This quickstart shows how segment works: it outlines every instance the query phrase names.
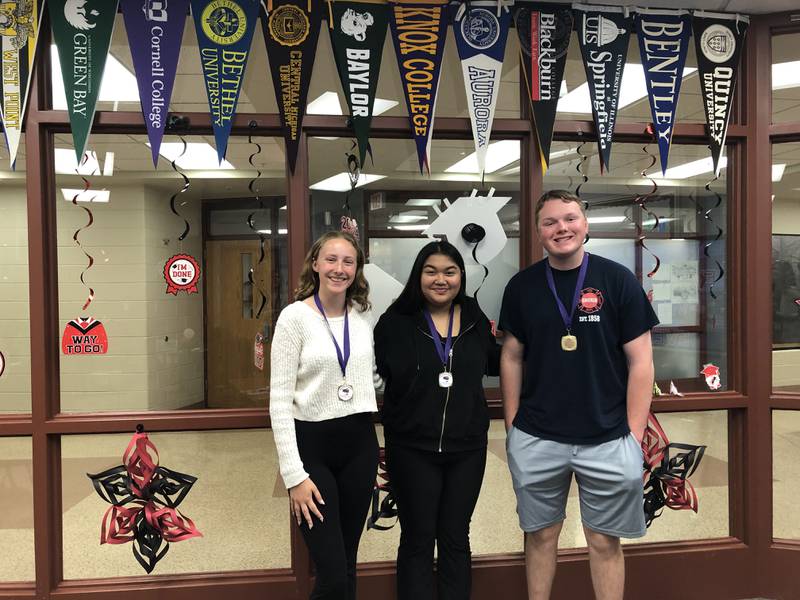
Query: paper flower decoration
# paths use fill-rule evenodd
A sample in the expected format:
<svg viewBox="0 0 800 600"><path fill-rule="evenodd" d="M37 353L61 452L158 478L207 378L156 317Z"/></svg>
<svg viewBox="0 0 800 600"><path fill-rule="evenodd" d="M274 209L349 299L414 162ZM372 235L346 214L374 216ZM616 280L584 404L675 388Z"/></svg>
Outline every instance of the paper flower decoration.
<svg viewBox="0 0 800 600"><path fill-rule="evenodd" d="M87 474L99 496L111 505L102 517L100 544L121 544L132 542L133 555L147 573L151 573L157 564L167 553L170 543L202 536L191 519L178 512L177 507L188 493L197 478L159 466L158 451L140 425L137 429L123 455L123 464L95 475Z"/></svg>
<svg viewBox="0 0 800 600"><path fill-rule="evenodd" d="M698 511L698 499L696 491L688 479L696 470L704 454L706 446L699 446L670 442L654 414L650 413L642 442L642 448L644 456L644 500L643 505L647 528L660 516L665 506L675 510L689 510Z"/></svg>

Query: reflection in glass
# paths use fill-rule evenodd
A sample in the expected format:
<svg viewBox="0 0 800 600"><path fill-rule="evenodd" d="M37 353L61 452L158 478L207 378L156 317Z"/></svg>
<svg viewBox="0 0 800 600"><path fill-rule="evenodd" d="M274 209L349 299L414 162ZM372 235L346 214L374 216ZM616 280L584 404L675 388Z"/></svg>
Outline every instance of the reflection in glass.
<svg viewBox="0 0 800 600"><path fill-rule="evenodd" d="M32 449L30 438L0 437L0 515L0 548L3 548L0 564L0 582L32 581L35 579L34 546Z"/></svg>
<svg viewBox="0 0 800 600"><path fill-rule="evenodd" d="M672 145L667 178L656 172L657 190L651 195L653 184L641 176L641 171L648 168L652 160L638 144L615 143L612 150L612 169L601 176L595 143L585 143L580 152L588 157L582 168L590 178L581 188L581 198L588 203L589 236L588 250L621 263L637 275L661 322L653 334L654 360L658 385L666 392L672 379L681 392L708 391L700 372L709 363L721 368L722 390L728 387L727 350L727 195L726 168L709 193L703 188L712 175L711 159L705 147ZM544 189L574 189L583 180L576 168L581 161L577 143L555 142L553 148L556 158L544 178ZM648 151L656 154L657 148L651 143ZM722 197L719 207L714 191ZM644 245L636 242L641 234Z"/></svg>
<svg viewBox="0 0 800 600"><path fill-rule="evenodd" d="M786 143L772 145L773 180L772 185L772 240L773 262L772 268L773 326L772 380L775 391L794 392L800 391L800 209L797 202L797 190L800 186L800 143Z"/></svg>
<svg viewBox="0 0 800 600"><path fill-rule="evenodd" d="M28 241L26 172L26 149L23 135L20 141L14 171L10 167L9 156L5 143L0 143L0 186L2 190L0 206L0 295L0 355L0 413L31 412L30 383L31 379L30 356Z"/></svg>
<svg viewBox="0 0 800 600"><path fill-rule="evenodd" d="M771 73L772 81L772 122L800 122L800 60L797 49L800 44L800 33L782 35L773 35L772 40L772 69Z"/></svg>
<svg viewBox="0 0 800 600"><path fill-rule="evenodd" d="M183 181L164 158L155 171L145 136L91 136L92 166L87 174L92 189L83 193L83 180L74 174L75 160L69 135L56 135L56 150L60 325L78 317L92 317L102 322L109 338L107 355L61 357L61 398L63 411L142 410L257 407L267 406L269 372L255 366L255 335L265 335L268 354L271 331L285 297L286 264L285 177L283 143L272 138L257 138L263 150L253 159L263 174L254 184L261 197L255 200L247 185L255 175L247 159L257 149L243 137L231 137L225 165L218 167L211 136L189 136L187 152L176 136L167 136L161 149L177 159L191 182L182 194ZM168 258L182 254L193 256L201 270L196 293L185 291L169 294L163 271ZM249 255L253 284L242 271L243 255ZM95 291L91 304L83 309L91 288ZM209 152L213 161L204 167L201 162ZM93 223L89 227L86 209L92 210ZM243 307L252 302L252 319ZM95 261L89 269L85 250ZM170 208L173 195L177 216ZM81 248L73 240L76 231Z"/></svg>
<svg viewBox="0 0 800 600"><path fill-rule="evenodd" d="M243 570L288 568L291 562L288 496L279 477L277 457L271 431L265 430L154 433L149 436L158 449L161 462L166 467L198 478L179 510L194 521L203 537L171 544L168 553L155 569L154 575ZM98 543L101 519L108 506L94 491L86 473L95 473L118 465L131 436L126 434L66 436L62 440L63 561L65 579L140 576L144 572L133 556L130 544L102 546Z"/></svg>
<svg viewBox="0 0 800 600"><path fill-rule="evenodd" d="M796 517L797 498L800 493L800 463L797 459L800 442L800 411L775 410L772 417L773 445L773 537L778 538L800 540L800 522Z"/></svg>

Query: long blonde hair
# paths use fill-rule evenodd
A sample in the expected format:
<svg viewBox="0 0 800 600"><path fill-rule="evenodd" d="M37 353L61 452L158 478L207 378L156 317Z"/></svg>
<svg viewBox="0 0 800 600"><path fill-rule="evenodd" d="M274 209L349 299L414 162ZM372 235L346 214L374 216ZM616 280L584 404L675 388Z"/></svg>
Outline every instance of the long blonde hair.
<svg viewBox="0 0 800 600"><path fill-rule="evenodd" d="M318 259L322 246L328 241L335 239L342 239L347 241L355 248L357 256L357 264L356 273L353 281L346 291L346 300L348 304L357 303L362 312L371 309L371 304L368 299L369 285L363 273L365 258L363 251L351 234L340 231L330 231L318 238L311 247L305 258L297 287L294 292L294 300L303 300L313 295L319 288L319 276L313 269L313 263Z"/></svg>

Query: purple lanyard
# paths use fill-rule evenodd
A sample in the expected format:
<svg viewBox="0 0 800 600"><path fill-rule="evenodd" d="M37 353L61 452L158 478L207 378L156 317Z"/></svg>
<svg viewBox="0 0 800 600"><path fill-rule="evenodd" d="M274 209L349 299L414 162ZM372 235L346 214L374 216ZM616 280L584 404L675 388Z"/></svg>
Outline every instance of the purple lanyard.
<svg viewBox="0 0 800 600"><path fill-rule="evenodd" d="M570 312L568 313L557 292L551 267L548 260L545 260L545 268L548 285L556 302L567 332L570 333L574 314L587 273L589 253L585 251L582 261L574 293Z"/></svg>
<svg viewBox="0 0 800 600"><path fill-rule="evenodd" d="M346 367L349 360L350 354L349 325L348 313L347 306L345 306L344 317L344 355L335 337L325 314L324 309L319 297L318 293L314 293L314 300L317 307L323 317L334 344L337 354L337 358L344 378L346 374Z"/></svg>
<svg viewBox="0 0 800 600"><path fill-rule="evenodd" d="M439 333L427 308L423 309L437 353L441 360L445 369L447 365L447 359L451 350L453 341L452 337L452 333L454 317L454 311L455 305L451 304L449 315L449 320L447 336L444 345L442 344Z"/></svg>

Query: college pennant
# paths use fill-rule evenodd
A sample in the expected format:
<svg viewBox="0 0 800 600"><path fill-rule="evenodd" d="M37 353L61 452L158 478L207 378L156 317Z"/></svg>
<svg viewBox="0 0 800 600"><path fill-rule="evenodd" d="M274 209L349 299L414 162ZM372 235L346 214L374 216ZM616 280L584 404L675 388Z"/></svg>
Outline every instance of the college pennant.
<svg viewBox="0 0 800 600"><path fill-rule="evenodd" d="M463 3L458 8L453 28L458 52L461 63L479 171L480 175L484 173L493 120L499 93L504 55L511 19L511 14L507 6L502 5L498 12L498 2L491 1Z"/></svg>
<svg viewBox="0 0 800 600"><path fill-rule="evenodd" d="M323 9L322 0L269 0L266 13L262 11L261 22L272 78L283 126L289 168L294 172L299 144L299 140L321 24Z"/></svg>
<svg viewBox="0 0 800 600"><path fill-rule="evenodd" d="M721 154L724 150L738 68L743 45L750 19L745 16L695 11L693 17L693 26L700 83L709 134L715 176L719 175Z"/></svg>
<svg viewBox="0 0 800 600"><path fill-rule="evenodd" d="M246 67L260 4L258 0L190 0L209 105L219 163L224 159Z"/></svg>
<svg viewBox="0 0 800 600"><path fill-rule="evenodd" d="M637 9L634 20L639 43L640 52L648 93L652 117L660 153L662 174L666 173L670 147L675 121L676 111L691 32L690 14L682 10Z"/></svg>
<svg viewBox="0 0 800 600"><path fill-rule="evenodd" d="M332 18L330 30L331 44L340 79L350 112L351 122L359 148L359 164L363 166L369 146L369 136L384 42L388 25L389 6L384 3L338 1L330 3Z"/></svg>
<svg viewBox="0 0 800 600"><path fill-rule="evenodd" d="M515 24L519 38L525 80L531 103L531 109L537 134L542 170L546 171L549 166L549 157L559 95L565 68L570 38L573 27L573 14L569 6L549 4L524 4L516 11Z"/></svg>
<svg viewBox="0 0 800 600"><path fill-rule="evenodd" d="M76 157L79 165L85 151L93 120L117 12L118 0L48 0L48 7L54 40L59 56Z"/></svg>
<svg viewBox="0 0 800 600"><path fill-rule="evenodd" d="M190 0L170 0L169 5L163 0L120 0L139 92L144 119L150 143L154 167L157 167L159 151L167 121L170 99L176 74L185 21Z"/></svg>
<svg viewBox="0 0 800 600"><path fill-rule="evenodd" d="M30 85L30 77L35 56L44 4L44 0L16 0L0 2L0 31L2 58L0 82L0 113L9 154L10 167L13 171L18 150L24 116Z"/></svg>
<svg viewBox="0 0 800 600"><path fill-rule="evenodd" d="M403 88L417 150L420 172L430 171L429 154L432 135L436 96L445 43L448 17L447 0L391 0L390 24Z"/></svg>
<svg viewBox="0 0 800 600"><path fill-rule="evenodd" d="M591 5L573 4L579 41L592 104L592 109L601 163L601 171L610 169L610 156L613 133L617 115L623 71L625 66L629 39L633 21L626 7L608 7Z"/></svg>

